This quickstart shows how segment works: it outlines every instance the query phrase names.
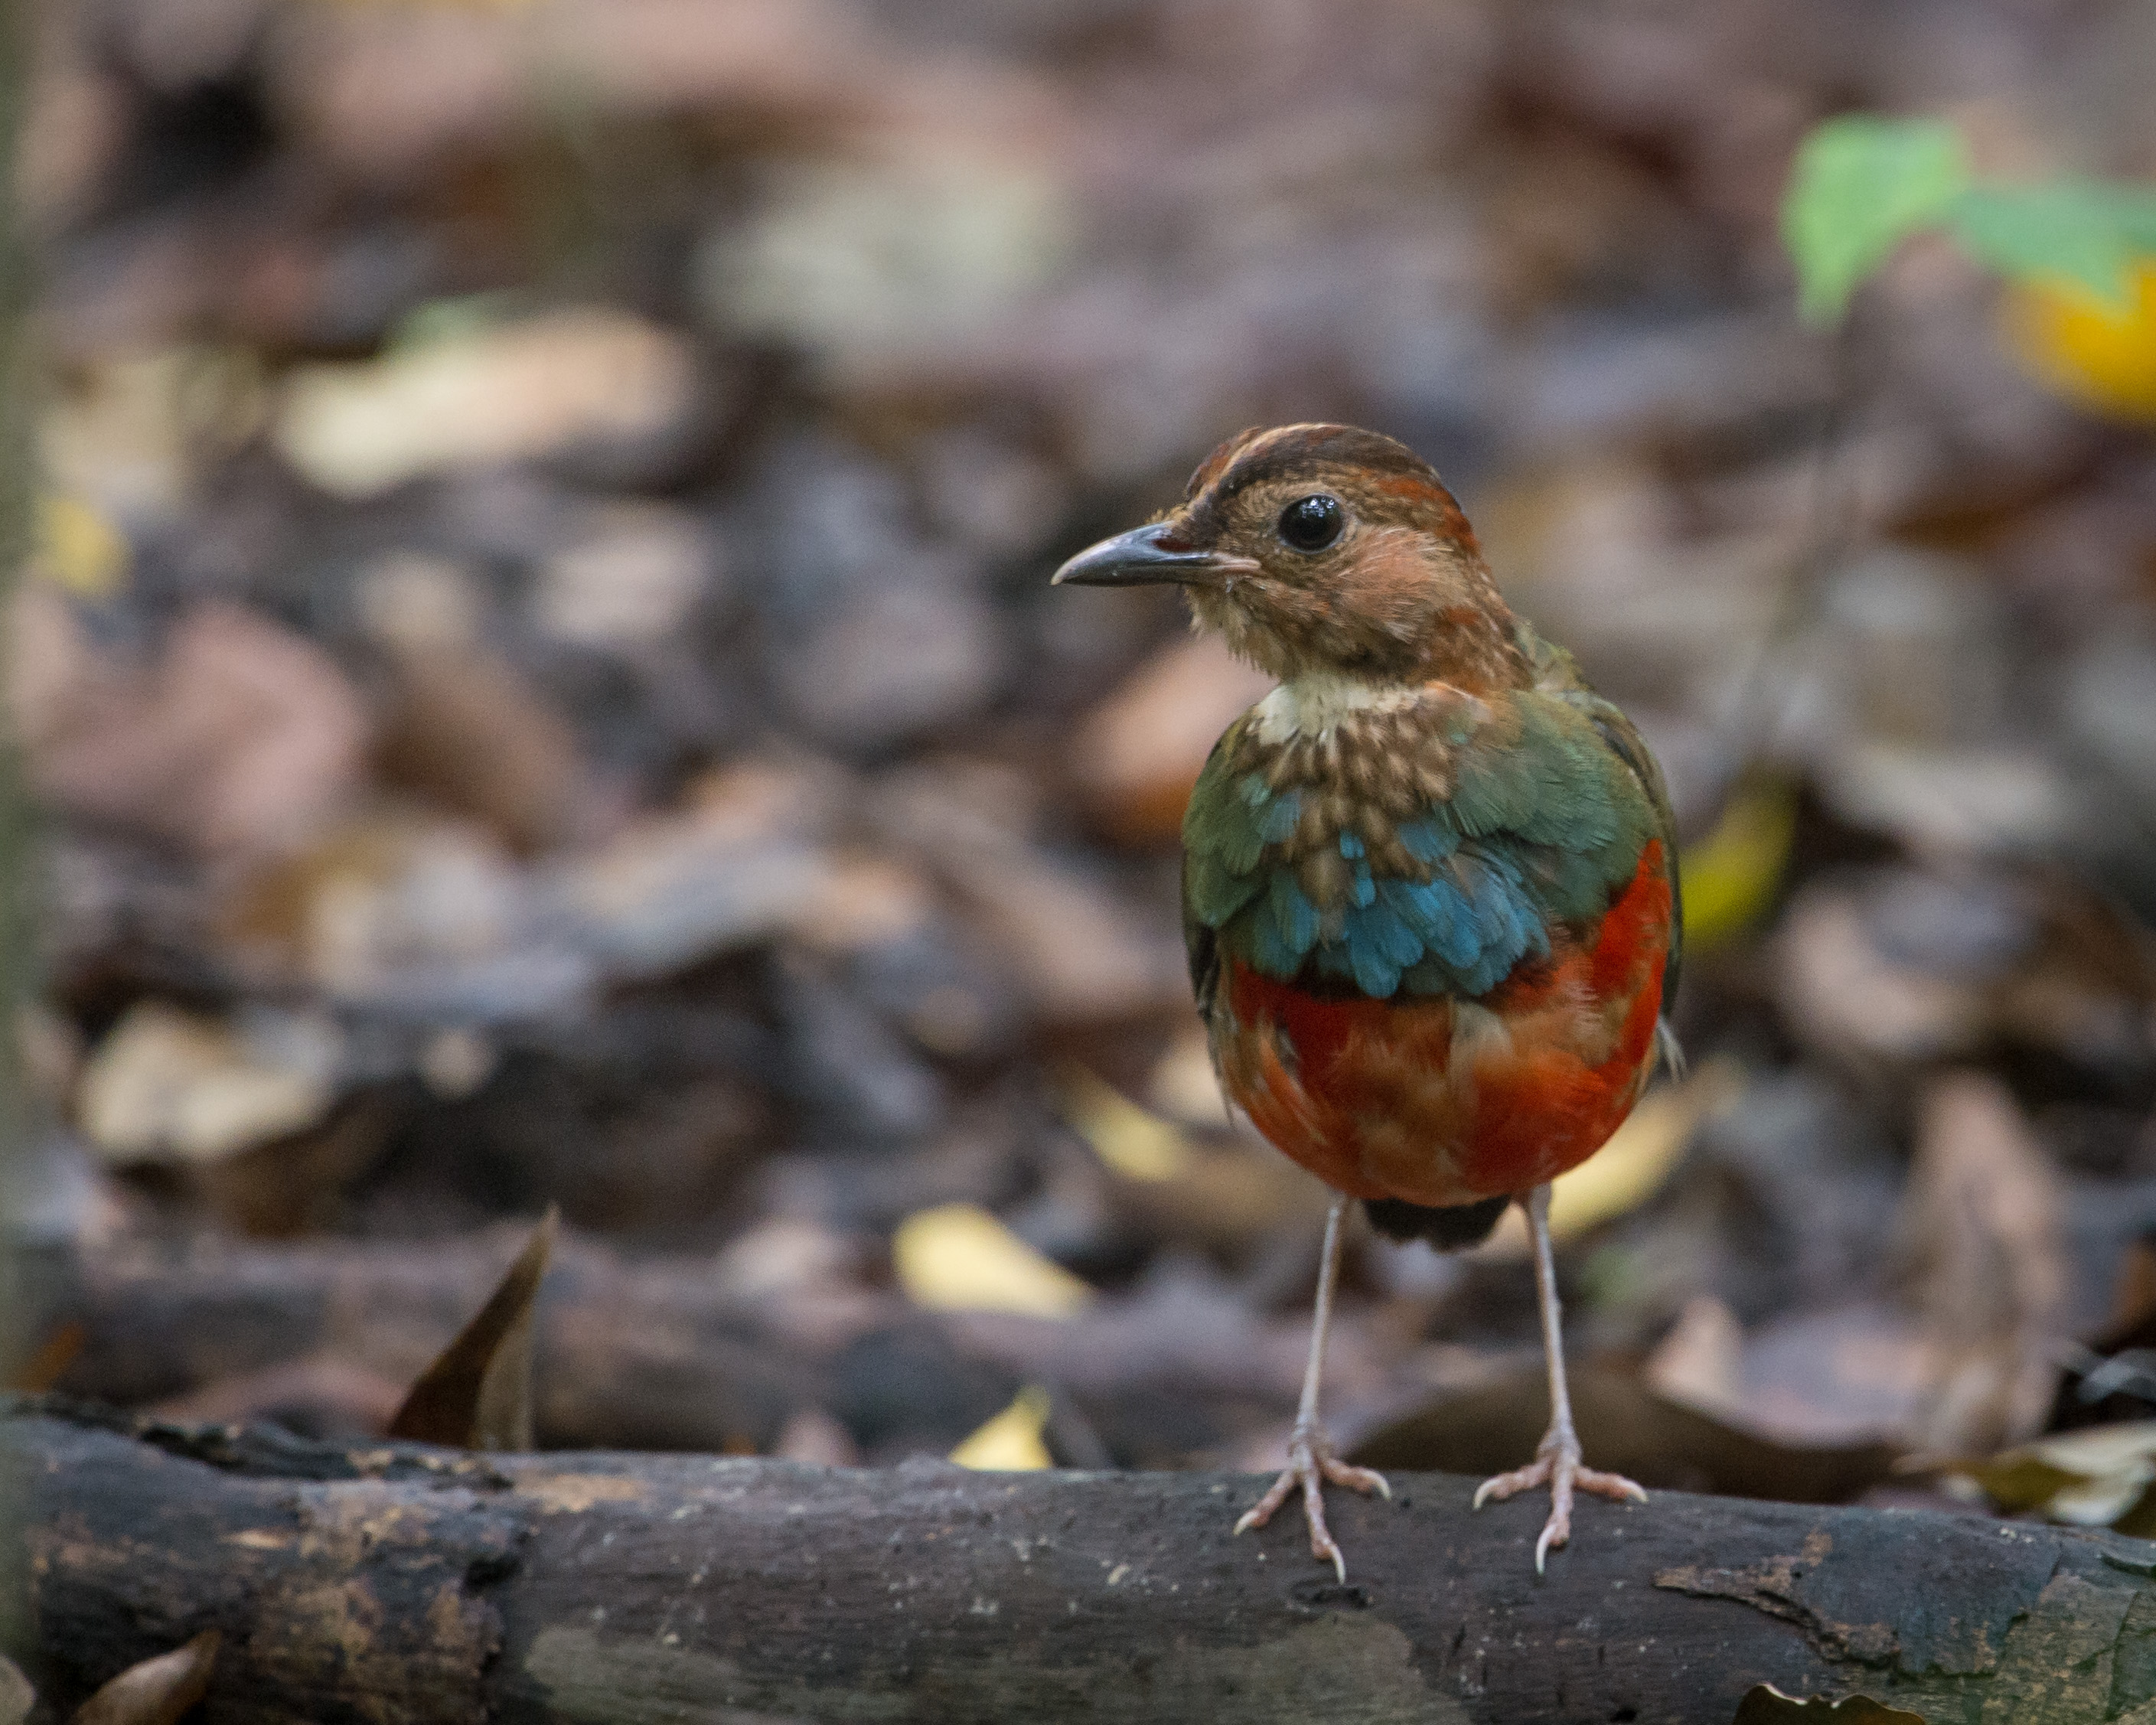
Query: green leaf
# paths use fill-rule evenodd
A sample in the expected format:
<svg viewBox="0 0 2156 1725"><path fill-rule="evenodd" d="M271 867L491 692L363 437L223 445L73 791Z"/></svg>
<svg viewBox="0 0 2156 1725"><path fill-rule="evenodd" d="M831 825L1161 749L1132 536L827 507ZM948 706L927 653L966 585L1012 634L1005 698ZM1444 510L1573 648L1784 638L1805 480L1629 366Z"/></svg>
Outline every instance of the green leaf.
<svg viewBox="0 0 2156 1725"><path fill-rule="evenodd" d="M1799 148L1781 214L1782 234L1798 267L1801 311L1808 321L1824 324L1839 320L1855 290L1905 238L1938 220L1968 186L1968 174L1958 133L1946 121L1849 115L1827 121L1814 129Z"/></svg>
<svg viewBox="0 0 2156 1725"><path fill-rule="evenodd" d="M2087 188L2107 203L2123 241L2138 254L2156 254L2156 187L2138 183L2095 182Z"/></svg>
<svg viewBox="0 0 2156 1725"><path fill-rule="evenodd" d="M2122 309L2130 302L2129 276L2137 248L2133 228L2136 199L2147 204L2146 218L2156 229L2156 200L2134 188L2064 180L2043 185L1969 187L1955 198L1945 213L1948 224L1960 244L1979 261L2007 277L2069 282Z"/></svg>

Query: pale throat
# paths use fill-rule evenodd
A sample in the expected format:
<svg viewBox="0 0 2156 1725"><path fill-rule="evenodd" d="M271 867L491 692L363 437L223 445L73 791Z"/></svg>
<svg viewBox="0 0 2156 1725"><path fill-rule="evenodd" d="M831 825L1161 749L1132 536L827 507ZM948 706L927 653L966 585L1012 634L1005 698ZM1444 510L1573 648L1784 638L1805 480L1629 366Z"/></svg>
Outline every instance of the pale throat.
<svg viewBox="0 0 2156 1725"><path fill-rule="evenodd" d="M1255 715L1257 736L1267 744L1281 744L1297 737L1320 738L1356 715L1400 710L1416 704L1426 691L1415 685L1370 682L1329 670L1312 670L1283 681L1255 706Z"/></svg>

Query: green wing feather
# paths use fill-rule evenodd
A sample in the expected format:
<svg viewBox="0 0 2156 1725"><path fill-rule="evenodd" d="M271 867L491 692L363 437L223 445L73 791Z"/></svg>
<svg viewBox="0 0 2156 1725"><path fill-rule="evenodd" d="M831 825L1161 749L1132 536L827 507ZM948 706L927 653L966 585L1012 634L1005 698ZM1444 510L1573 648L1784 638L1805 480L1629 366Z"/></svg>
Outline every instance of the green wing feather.
<svg viewBox="0 0 2156 1725"><path fill-rule="evenodd" d="M1512 698L1518 724L1487 726L1461 739L1452 757L1452 793L1397 829L1427 878L1378 874L1353 833L1337 834L1345 888L1337 902L1313 903L1284 844L1298 831L1301 793L1271 790L1262 773L1235 769L1247 714L1216 745L1194 793L1185 821L1184 926L1194 988L1209 1004L1224 948L1266 974L1287 978L1309 967L1378 999L1402 992L1476 999L1499 983L1524 957L1547 953L1553 927L1591 922L1631 877L1647 839L1660 836L1674 870L1673 832L1660 773L1629 720L1579 680L1568 657L1535 641L1538 685Z"/></svg>

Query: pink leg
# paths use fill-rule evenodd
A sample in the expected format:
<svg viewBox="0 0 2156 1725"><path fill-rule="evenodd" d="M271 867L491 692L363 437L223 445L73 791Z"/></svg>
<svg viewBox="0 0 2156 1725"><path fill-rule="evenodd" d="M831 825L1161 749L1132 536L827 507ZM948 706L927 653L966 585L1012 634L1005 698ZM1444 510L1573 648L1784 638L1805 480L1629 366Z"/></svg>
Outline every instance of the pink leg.
<svg viewBox="0 0 2156 1725"><path fill-rule="evenodd" d="M1337 1275L1340 1229L1348 1200L1342 1197L1332 1203L1326 1226L1314 1315L1312 1344L1296 1419L1291 1437L1288 1464L1259 1502L1239 1518L1234 1533L1265 1526L1298 1486L1301 1490L1314 1557L1332 1562L1340 1581L1345 1582L1344 1558L1327 1527L1322 1498L1322 1481L1389 1498L1389 1489L1380 1473L1342 1462L1333 1455L1318 1416L1319 1388L1333 1292Z"/></svg>
<svg viewBox="0 0 2156 1725"><path fill-rule="evenodd" d="M1549 1378L1552 1424L1537 1447L1537 1459L1527 1466L1485 1480L1475 1496L1474 1508L1546 1483L1550 1488L1553 1508L1535 1548L1537 1574L1543 1574L1548 1551L1568 1544L1574 1491L1586 1491L1619 1501L1646 1502L1645 1491L1628 1477L1584 1468L1571 1412L1562 1347L1561 1317L1548 1221L1550 1188L1547 1183L1535 1189L1523 1202L1535 1251L1538 1298Z"/></svg>

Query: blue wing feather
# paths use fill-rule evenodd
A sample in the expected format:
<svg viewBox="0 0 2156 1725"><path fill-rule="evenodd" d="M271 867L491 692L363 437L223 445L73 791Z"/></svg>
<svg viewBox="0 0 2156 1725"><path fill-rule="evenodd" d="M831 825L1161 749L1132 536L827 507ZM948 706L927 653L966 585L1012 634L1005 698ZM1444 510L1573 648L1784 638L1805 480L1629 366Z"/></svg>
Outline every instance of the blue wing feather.
<svg viewBox="0 0 2156 1725"><path fill-rule="evenodd" d="M1632 784L1586 718L1567 703L1529 694L1517 701L1517 729L1487 746L1471 741L1456 757L1452 793L1394 829L1407 853L1430 871L1425 881L1376 875L1360 834L1342 831L1332 840L1349 868L1340 895L1321 907L1304 891L1293 862L1278 851L1297 834L1306 806L1298 790L1274 790L1262 773L1230 771L1237 726L1208 762L1186 818L1185 912L1194 928L1212 932L1262 973L1286 980L1310 965L1375 999L1400 993L1477 998L1499 984L1524 957L1548 955L1553 923L1595 914L1635 866L1645 830L1640 812L1620 799Z"/></svg>

